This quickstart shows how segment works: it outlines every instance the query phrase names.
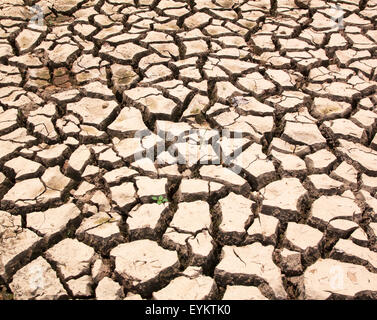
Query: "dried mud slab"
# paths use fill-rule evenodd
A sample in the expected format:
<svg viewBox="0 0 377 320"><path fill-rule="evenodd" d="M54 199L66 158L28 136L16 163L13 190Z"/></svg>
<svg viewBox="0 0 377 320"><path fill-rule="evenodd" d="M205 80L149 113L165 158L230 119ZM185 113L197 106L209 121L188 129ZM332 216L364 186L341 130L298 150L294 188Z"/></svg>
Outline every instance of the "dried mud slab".
<svg viewBox="0 0 377 320"><path fill-rule="evenodd" d="M180 265L178 259L177 252L166 250L156 244L158 243L148 240L138 240L128 243L122 244L111 250L110 254L115 260L115 273L124 286L131 291L138 290L144 294L152 292L176 274Z"/></svg>
<svg viewBox="0 0 377 320"><path fill-rule="evenodd" d="M349 298L358 297L374 297L376 289L376 274L370 272L362 266L337 261L330 259L320 259L306 270L304 275L305 297L307 299L321 300L330 298L332 296L344 296Z"/></svg>

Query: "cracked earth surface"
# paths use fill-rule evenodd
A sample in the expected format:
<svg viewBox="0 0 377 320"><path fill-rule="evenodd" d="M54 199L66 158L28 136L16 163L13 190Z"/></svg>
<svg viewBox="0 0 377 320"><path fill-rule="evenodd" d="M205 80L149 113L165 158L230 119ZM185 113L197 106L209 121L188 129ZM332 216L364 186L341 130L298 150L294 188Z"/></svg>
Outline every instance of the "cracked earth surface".
<svg viewBox="0 0 377 320"><path fill-rule="evenodd" d="M165 0L2 0L0 7L0 284L2 298L27 299L341 299L377 298L377 93L377 1L265 0L260 1L202 0L179 1ZM37 5L43 10L43 24L30 24L32 5ZM336 3L342 8L342 15L333 9ZM173 137L168 144L162 144L167 136Z"/></svg>

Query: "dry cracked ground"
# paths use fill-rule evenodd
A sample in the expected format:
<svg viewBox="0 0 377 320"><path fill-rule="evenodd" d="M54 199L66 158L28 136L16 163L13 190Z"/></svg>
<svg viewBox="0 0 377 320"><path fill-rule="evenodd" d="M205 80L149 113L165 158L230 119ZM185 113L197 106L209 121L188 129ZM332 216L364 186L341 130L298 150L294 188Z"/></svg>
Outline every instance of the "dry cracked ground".
<svg viewBox="0 0 377 320"><path fill-rule="evenodd" d="M377 0L312 1L275 0L267 1L195 0L183 1L161 0L2 0L0 6L0 284L3 299L377 299L377 108Z"/></svg>

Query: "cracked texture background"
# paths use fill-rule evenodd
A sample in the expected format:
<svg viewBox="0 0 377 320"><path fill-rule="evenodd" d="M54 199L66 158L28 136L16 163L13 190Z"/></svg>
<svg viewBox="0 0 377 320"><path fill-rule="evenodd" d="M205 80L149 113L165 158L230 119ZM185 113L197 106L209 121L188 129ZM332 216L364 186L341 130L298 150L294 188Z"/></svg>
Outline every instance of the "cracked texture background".
<svg viewBox="0 0 377 320"><path fill-rule="evenodd" d="M377 0L312 1L306 0L237 1L225 0L2 0L0 8L0 283L3 299L352 299L377 297L377 129L377 30ZM43 12L41 25L36 24L29 7L38 5ZM165 135L180 136L183 140L173 140L163 149L159 148ZM169 200L158 205L152 198L160 196ZM199 151L203 141L210 146L203 155ZM134 137L139 131L146 133L141 140ZM156 152L153 160L147 157L148 152ZM206 133L199 136L193 129Z"/></svg>

